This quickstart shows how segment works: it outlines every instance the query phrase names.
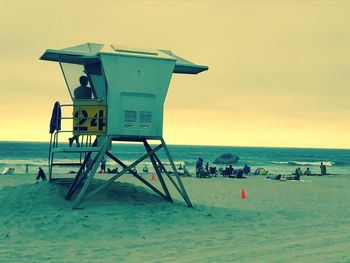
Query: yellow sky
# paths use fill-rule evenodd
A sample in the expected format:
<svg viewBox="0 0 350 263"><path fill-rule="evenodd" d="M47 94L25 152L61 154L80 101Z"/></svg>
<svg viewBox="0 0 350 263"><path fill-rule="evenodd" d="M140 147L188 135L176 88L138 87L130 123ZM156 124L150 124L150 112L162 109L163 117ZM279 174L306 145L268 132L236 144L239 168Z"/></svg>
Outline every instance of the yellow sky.
<svg viewBox="0 0 350 263"><path fill-rule="evenodd" d="M165 106L164 137L168 143L185 144L268 146L350 148L350 2L346 1L231 1L125 2L80 1L74 2L0 2L0 89L2 97L0 105L0 140L16 140L47 141L49 121L53 104L56 100L68 104L70 100L58 64L37 60L47 48L58 49L88 42L115 43L134 46L170 49L175 53L196 63L210 66L209 70L197 76L187 75L173 75Z"/></svg>

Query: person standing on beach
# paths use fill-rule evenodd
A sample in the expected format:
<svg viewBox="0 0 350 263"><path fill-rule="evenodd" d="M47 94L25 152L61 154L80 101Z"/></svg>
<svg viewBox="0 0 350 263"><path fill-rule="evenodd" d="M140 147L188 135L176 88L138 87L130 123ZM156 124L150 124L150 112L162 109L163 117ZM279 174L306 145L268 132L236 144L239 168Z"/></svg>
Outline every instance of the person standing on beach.
<svg viewBox="0 0 350 263"><path fill-rule="evenodd" d="M200 175L200 173L202 169L203 163L203 159L199 157L197 162L196 163L196 176L199 177Z"/></svg>
<svg viewBox="0 0 350 263"><path fill-rule="evenodd" d="M322 175L326 175L326 167L323 163L322 161L320 166L321 174Z"/></svg>
<svg viewBox="0 0 350 263"><path fill-rule="evenodd" d="M39 171L37 176L36 179L36 183L39 183L40 178L42 181L46 181L47 179L45 174L41 167L39 167Z"/></svg>
<svg viewBox="0 0 350 263"><path fill-rule="evenodd" d="M105 173L106 171L106 161L104 158L101 162L101 168L100 173Z"/></svg>

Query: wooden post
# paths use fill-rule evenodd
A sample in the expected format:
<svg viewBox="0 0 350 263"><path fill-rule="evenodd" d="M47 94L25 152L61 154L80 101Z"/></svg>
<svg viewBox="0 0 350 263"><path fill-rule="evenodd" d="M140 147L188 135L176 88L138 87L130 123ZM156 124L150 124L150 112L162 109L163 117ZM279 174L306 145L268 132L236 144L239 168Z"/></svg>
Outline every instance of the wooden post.
<svg viewBox="0 0 350 263"><path fill-rule="evenodd" d="M149 158L150 158L151 161L158 178L165 193L169 202L173 202L173 201L170 194L168 189L160 172L155 160L153 156L155 154L150 154ZM150 152L151 150L151 148L147 141L148 140L144 140L143 142L147 152Z"/></svg>
<svg viewBox="0 0 350 263"><path fill-rule="evenodd" d="M73 208L77 208L85 194L86 191L91 181L95 174L100 162L104 156L111 142L111 138L110 140L109 136L106 136L105 140L101 149L97 156L94 159L93 164L91 170L87 169L89 171L88 174L87 178L80 192L74 202L73 207Z"/></svg>
<svg viewBox="0 0 350 263"><path fill-rule="evenodd" d="M88 152L86 155L84 160L80 167L80 168L77 174L74 179L74 180L69 189L65 197L66 200L70 200L75 191L79 186L82 180L81 178L86 176L85 172L84 174L83 171L85 166L88 160L90 159L92 152Z"/></svg>
<svg viewBox="0 0 350 263"><path fill-rule="evenodd" d="M161 138L162 145L170 163L174 173L177 179L179 185L182 191L184 199L189 207L193 207L191 202L183 185L181 179L178 174L177 170L171 156L166 144L163 138Z"/></svg>
<svg viewBox="0 0 350 263"><path fill-rule="evenodd" d="M157 155L154 155L155 159L156 157L157 162L161 164L164 170L164 171L168 178L172 183L176 189L183 198L185 201L185 199L184 195L179 187L173 179L162 163L160 159L159 159Z"/></svg>
<svg viewBox="0 0 350 263"><path fill-rule="evenodd" d="M85 158L82 164L81 165L79 170L74 180L67 193L65 197L68 200L70 200L72 196L83 180L86 176L87 171L83 171L87 163L91 156L92 152L91 151L86 154L85 152ZM97 146L97 140L96 138L92 146ZM87 170L91 169L92 163L90 165ZM97 157L97 156L93 159L95 160Z"/></svg>
<svg viewBox="0 0 350 263"><path fill-rule="evenodd" d="M49 152L48 161L49 177L49 182L51 182L51 167L52 163L51 160L52 144L53 133L50 134L50 139Z"/></svg>
<svg viewBox="0 0 350 263"><path fill-rule="evenodd" d="M143 183L156 193L162 197L166 200L167 200L167 196L162 193L156 188L144 179L139 175L133 171L131 169L129 172ZM127 168L127 165L126 165L121 161L109 152L106 152L106 155L112 159L117 163L124 168Z"/></svg>
<svg viewBox="0 0 350 263"><path fill-rule="evenodd" d="M150 154L152 154L157 151L162 147L162 144L158 145L158 146L151 150L151 152L147 153L141 157L136 161L129 166L125 168L120 172L111 178L106 182L102 185L97 188L90 193L86 198L90 198L91 197L102 190L107 187L118 178L122 175L134 168L137 165L147 158L148 158Z"/></svg>

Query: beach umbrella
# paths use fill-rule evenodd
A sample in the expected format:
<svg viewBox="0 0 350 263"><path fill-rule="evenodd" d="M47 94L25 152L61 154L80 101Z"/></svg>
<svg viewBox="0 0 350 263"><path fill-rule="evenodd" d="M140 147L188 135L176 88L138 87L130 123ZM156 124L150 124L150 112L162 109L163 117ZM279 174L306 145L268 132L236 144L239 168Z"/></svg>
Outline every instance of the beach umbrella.
<svg viewBox="0 0 350 263"><path fill-rule="evenodd" d="M216 164L220 164L229 165L235 163L237 163L239 159L240 158L236 155L230 154L223 154L218 157L217 157L213 163Z"/></svg>

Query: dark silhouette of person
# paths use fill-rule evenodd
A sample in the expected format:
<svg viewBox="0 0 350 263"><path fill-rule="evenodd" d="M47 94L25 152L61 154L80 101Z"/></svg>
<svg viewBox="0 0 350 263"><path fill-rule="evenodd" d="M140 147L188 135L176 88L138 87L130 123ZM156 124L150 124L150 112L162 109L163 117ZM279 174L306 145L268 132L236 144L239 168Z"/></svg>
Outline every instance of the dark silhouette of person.
<svg viewBox="0 0 350 263"><path fill-rule="evenodd" d="M91 88L87 86L88 82L88 78L85 76L81 76L79 79L79 81L81 85L74 90L74 95L75 99L91 99L92 95L92 93Z"/></svg>
<svg viewBox="0 0 350 263"><path fill-rule="evenodd" d="M39 171L37 176L36 179L38 184L40 177L42 180L43 181L47 180L46 176L44 172L41 167L39 167Z"/></svg>
<svg viewBox="0 0 350 263"><path fill-rule="evenodd" d="M243 169L243 173L245 174L249 174L251 172L251 168L246 164L245 164Z"/></svg>
<svg viewBox="0 0 350 263"><path fill-rule="evenodd" d="M227 168L228 174L232 174L234 169L233 169L232 165L229 165L228 170Z"/></svg>
<svg viewBox="0 0 350 263"><path fill-rule="evenodd" d="M203 164L203 160L202 158L198 158L198 161L196 163L196 176L199 177L200 175L201 170L202 172L203 166L202 168Z"/></svg>
<svg viewBox="0 0 350 263"><path fill-rule="evenodd" d="M91 99L92 97L92 93L91 88L87 86L88 84L88 78L85 76L81 76L79 79L79 81L81 85L74 90L74 98L77 99ZM79 139L79 135L73 135L73 137L69 138L69 146L71 147L73 142L76 141L77 146L80 147Z"/></svg>
<svg viewBox="0 0 350 263"><path fill-rule="evenodd" d="M307 169L304 173L304 175L309 176L313 175L312 174L310 169L308 167Z"/></svg>
<svg viewBox="0 0 350 263"><path fill-rule="evenodd" d="M247 177L243 176L244 172L243 169L240 169L237 171L236 178L241 179L243 179Z"/></svg>
<svg viewBox="0 0 350 263"><path fill-rule="evenodd" d="M208 173L209 169L209 163L207 162L205 166L205 169Z"/></svg>
<svg viewBox="0 0 350 263"><path fill-rule="evenodd" d="M100 165L101 169L99 173L105 173L106 171L106 162L104 159L102 160Z"/></svg>
<svg viewBox="0 0 350 263"><path fill-rule="evenodd" d="M322 175L326 175L326 167L323 163L322 161L320 166L321 174Z"/></svg>

